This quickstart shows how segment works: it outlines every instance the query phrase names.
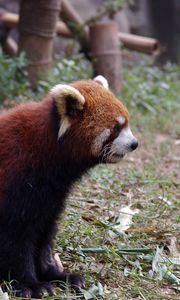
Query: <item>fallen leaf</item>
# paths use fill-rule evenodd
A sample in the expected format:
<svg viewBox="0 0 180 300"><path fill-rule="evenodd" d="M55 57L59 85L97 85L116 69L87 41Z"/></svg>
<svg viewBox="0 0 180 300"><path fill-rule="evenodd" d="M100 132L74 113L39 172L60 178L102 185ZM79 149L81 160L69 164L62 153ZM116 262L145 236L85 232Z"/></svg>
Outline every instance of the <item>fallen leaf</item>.
<svg viewBox="0 0 180 300"><path fill-rule="evenodd" d="M57 252L56 254L55 252L54 257L54 258L59 268L60 272L63 272L64 269L61 261Z"/></svg>
<svg viewBox="0 0 180 300"><path fill-rule="evenodd" d="M89 289L89 290L84 292L84 298L87 300L93 299L97 299L97 296L99 296L103 297L104 293L104 290L102 285L99 281L96 286L94 283Z"/></svg>
<svg viewBox="0 0 180 300"><path fill-rule="evenodd" d="M113 227L112 230L109 231L110 236L112 237L116 237L118 235L114 232L122 233L126 231L130 226L132 224L132 220L133 216L139 212L139 209L131 209L130 206L125 206L119 210L119 214L117 218L116 219L116 223Z"/></svg>
<svg viewBox="0 0 180 300"><path fill-rule="evenodd" d="M9 300L9 296L8 296L7 292L3 292L0 286L0 300Z"/></svg>

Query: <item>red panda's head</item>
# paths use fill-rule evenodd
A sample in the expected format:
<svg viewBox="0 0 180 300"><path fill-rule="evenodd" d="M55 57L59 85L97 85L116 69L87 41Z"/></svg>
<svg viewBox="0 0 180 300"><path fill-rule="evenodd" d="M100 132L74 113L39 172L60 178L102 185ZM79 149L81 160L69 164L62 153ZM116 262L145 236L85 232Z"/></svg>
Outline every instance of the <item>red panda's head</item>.
<svg viewBox="0 0 180 300"><path fill-rule="evenodd" d="M66 147L70 149L71 153L71 158L79 160L84 159L93 159L99 162L107 162L112 163L117 162L127 153L136 149L138 145L137 139L133 135L129 127L129 116L126 108L108 89L108 84L106 78L99 76L92 80L78 81L70 85L56 85L51 91L51 95L55 102L60 119L58 138L61 142L61 139L66 140Z"/></svg>

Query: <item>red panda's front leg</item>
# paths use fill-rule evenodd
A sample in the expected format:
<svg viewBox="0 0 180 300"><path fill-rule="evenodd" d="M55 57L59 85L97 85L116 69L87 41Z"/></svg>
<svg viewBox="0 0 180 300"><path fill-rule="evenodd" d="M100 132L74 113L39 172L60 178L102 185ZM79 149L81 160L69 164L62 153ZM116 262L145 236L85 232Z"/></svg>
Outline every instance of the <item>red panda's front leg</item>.
<svg viewBox="0 0 180 300"><path fill-rule="evenodd" d="M12 286L13 293L17 296L24 298L33 298L40 297L45 289L49 295L55 295L52 286L48 283L45 282L41 283L37 277L37 272L35 264L35 247L33 242L29 238L28 233L23 234L25 233L21 230L14 231L10 225L5 217L1 216L0 223L0 283L10 281ZM6 285L1 287L6 291Z"/></svg>
<svg viewBox="0 0 180 300"><path fill-rule="evenodd" d="M51 244L50 242L48 243L42 247L40 254L39 259L37 266L37 268L39 271L38 275L38 279L43 282L43 281L47 282L56 281L58 285L65 286L67 283L71 289L72 288L77 291L80 288L84 288L85 286L85 282L84 278L77 274L73 274L64 272L60 268L58 263L54 256L54 254L52 250Z"/></svg>
<svg viewBox="0 0 180 300"><path fill-rule="evenodd" d="M17 234L12 236L9 232L2 232L0 229L0 282L7 281L11 281L12 287L14 292L17 296L28 297L32 296L33 292L32 287L36 286L38 282L35 269L34 258L33 259L34 248L32 244L24 240L24 242L21 241L21 237Z"/></svg>

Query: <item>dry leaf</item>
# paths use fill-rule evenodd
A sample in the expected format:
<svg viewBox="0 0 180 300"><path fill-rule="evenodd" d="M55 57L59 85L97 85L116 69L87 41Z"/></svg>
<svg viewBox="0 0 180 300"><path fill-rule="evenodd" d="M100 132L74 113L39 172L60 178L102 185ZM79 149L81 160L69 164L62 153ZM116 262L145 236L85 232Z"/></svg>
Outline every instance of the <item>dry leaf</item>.
<svg viewBox="0 0 180 300"><path fill-rule="evenodd" d="M57 252L56 254L55 252L54 257L54 258L58 266L60 271L63 272L64 269L61 261Z"/></svg>
<svg viewBox="0 0 180 300"><path fill-rule="evenodd" d="M131 209L130 206L125 206L119 210L119 215L116 220L116 224L113 226L113 230L110 230L109 232L111 237L115 237L117 236L115 232L114 231L118 232L119 233L125 232L130 226L132 224L132 220L133 216L139 212L139 209Z"/></svg>
<svg viewBox="0 0 180 300"><path fill-rule="evenodd" d="M9 297L7 293L2 291L1 286L0 289L0 300L9 300Z"/></svg>

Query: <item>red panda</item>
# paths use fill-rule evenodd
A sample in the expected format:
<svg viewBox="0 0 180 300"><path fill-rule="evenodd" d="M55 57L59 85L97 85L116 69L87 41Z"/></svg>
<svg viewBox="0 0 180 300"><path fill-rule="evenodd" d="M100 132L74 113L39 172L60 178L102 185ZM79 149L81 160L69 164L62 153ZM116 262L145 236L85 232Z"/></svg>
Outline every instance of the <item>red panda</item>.
<svg viewBox="0 0 180 300"><path fill-rule="evenodd" d="M92 80L77 81L69 85L58 84L54 87L46 98L40 102L33 102L20 105L0 115L0 282L11 279L17 296L38 298L44 288L50 295L54 294L51 280L68 281L71 287L76 288L84 287L84 279L75 274L62 273L59 269L52 250L58 216L62 213L65 204L65 200L71 187L86 171L99 163L116 163L128 152L137 148L138 144L137 140L133 135L128 124L129 120L127 108L108 90L108 84L105 78L99 76Z"/></svg>

